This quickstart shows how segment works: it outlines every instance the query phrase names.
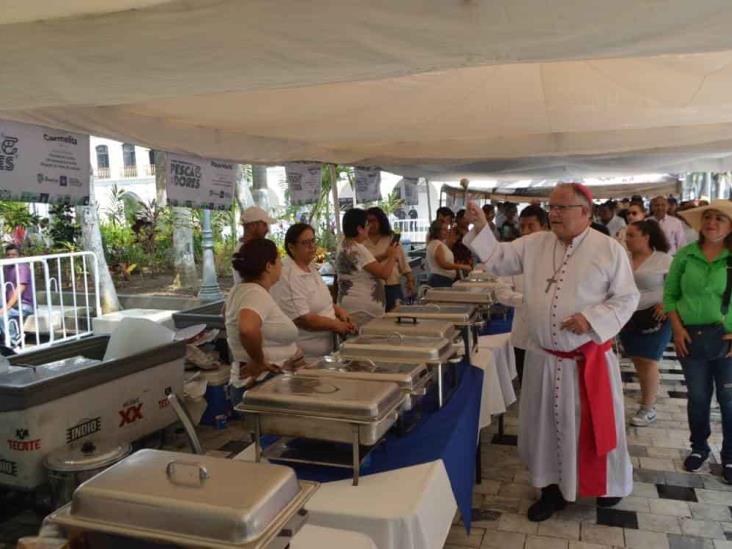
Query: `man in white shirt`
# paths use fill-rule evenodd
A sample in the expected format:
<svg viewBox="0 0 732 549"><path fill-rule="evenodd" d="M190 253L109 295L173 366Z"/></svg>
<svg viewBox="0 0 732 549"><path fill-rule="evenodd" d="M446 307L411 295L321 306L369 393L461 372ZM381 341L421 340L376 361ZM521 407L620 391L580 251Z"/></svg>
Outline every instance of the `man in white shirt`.
<svg viewBox="0 0 732 549"><path fill-rule="evenodd" d="M479 256L487 271L500 276L525 274L524 301L527 309L528 337L519 415L518 453L528 467L532 486L542 489L541 499L528 508L528 518L533 521L545 520L579 496L596 496L598 505L611 506L632 492L632 466L626 445L623 389L618 362L611 342L636 309L639 298L627 254L616 241L590 228L592 197L589 189L579 184L559 184L551 193L549 203L551 231L540 231L508 243L497 243L482 212L474 202L468 206L468 216L474 227L463 240Z"/></svg>
<svg viewBox="0 0 732 549"><path fill-rule="evenodd" d="M269 231L269 225L276 221L269 216L265 210L257 206L251 206L243 211L240 217L240 221L244 229L244 234L235 247L234 253L236 253L241 249L243 245L252 240L260 238L265 238ZM236 270L232 269L234 285L238 284L242 281Z"/></svg>
<svg viewBox="0 0 732 549"><path fill-rule="evenodd" d="M616 205L613 201L609 200L598 207L598 212L599 218L608 230L611 237L615 237L622 228L626 227L626 222L616 214Z"/></svg>
<svg viewBox="0 0 732 549"><path fill-rule="evenodd" d="M682 247L687 243L683 224L679 219L668 214L668 209L669 205L667 199L662 196L657 196L651 200L651 211L653 215L649 218L656 220L663 230L667 238L670 248L669 253L673 255Z"/></svg>

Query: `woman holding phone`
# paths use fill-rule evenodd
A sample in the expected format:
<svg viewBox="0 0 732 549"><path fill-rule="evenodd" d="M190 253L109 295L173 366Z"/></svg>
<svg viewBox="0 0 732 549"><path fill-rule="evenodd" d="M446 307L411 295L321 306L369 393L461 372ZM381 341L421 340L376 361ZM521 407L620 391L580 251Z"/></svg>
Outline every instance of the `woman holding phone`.
<svg viewBox="0 0 732 549"><path fill-rule="evenodd" d="M371 252L377 261L383 261L387 259L389 249L392 244L400 242L400 234L393 231L386 215L382 209L377 207L367 209L368 239L363 243ZM396 254L396 264L385 282L386 312L392 310L404 297L401 282L401 276L406 277L406 287L407 295L411 296L415 294L415 281L404 251L399 245Z"/></svg>

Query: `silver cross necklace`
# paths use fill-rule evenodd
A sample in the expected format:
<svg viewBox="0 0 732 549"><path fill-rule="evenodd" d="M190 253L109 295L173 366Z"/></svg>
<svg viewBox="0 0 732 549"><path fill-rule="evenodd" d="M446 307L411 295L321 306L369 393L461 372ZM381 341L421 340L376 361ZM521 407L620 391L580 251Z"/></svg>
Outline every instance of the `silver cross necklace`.
<svg viewBox="0 0 732 549"><path fill-rule="evenodd" d="M556 268L556 252L559 239L555 240L552 259L552 267L554 268L554 272L551 277L546 279L547 285L544 293L548 293L552 285L558 283L557 275L568 263L571 258L576 252L585 240L590 229L588 231L571 253L567 253L562 263Z"/></svg>

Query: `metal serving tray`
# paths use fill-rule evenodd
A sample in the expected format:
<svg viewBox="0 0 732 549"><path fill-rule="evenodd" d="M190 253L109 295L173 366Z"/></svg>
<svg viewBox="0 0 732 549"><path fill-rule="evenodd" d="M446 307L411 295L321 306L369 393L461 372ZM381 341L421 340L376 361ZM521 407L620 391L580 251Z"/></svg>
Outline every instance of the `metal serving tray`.
<svg viewBox="0 0 732 549"><path fill-rule="evenodd" d="M286 547L294 532L286 532L285 527L299 512L318 485L297 480L292 469L282 466L155 450L141 450L84 483L75 491L72 502L49 516L50 521L76 531L96 532L186 547L219 547L244 549ZM301 524L291 524L297 532Z"/></svg>
<svg viewBox="0 0 732 549"><path fill-rule="evenodd" d="M400 304L391 311L385 314L385 318L398 318L435 319L448 321L459 327L466 326L474 322L478 309L476 305L468 304L432 304L406 305Z"/></svg>
<svg viewBox="0 0 732 549"><path fill-rule="evenodd" d="M342 360L335 357L325 357L307 368L299 369L296 375L321 378L339 378L369 381L389 381L397 384L406 398L402 409L406 411L411 410L416 400L425 394L426 387L433 377L425 364L405 364L367 361L361 360Z"/></svg>
<svg viewBox="0 0 732 549"><path fill-rule="evenodd" d="M389 335L360 335L345 341L341 346L339 353L342 359L362 359L390 361L396 361L413 364L418 363L441 364L446 362L455 355L455 348L453 343L450 339L418 336L403 336L397 334Z"/></svg>
<svg viewBox="0 0 732 549"><path fill-rule="evenodd" d="M404 336L420 336L444 338L450 340L455 338L457 331L453 323L445 320L412 318L398 318L385 317L374 319L361 326L360 333L366 335L386 335L398 333Z"/></svg>
<svg viewBox="0 0 732 549"><path fill-rule="evenodd" d="M462 279L454 282L452 288L478 288L486 290L494 291L500 284L500 282L496 280L489 281L487 280L480 280Z"/></svg>
<svg viewBox="0 0 732 549"><path fill-rule="evenodd" d="M454 286L449 288L429 288L426 292L424 298L425 302L458 303L469 303L483 306L492 304L494 300L492 293L484 288L469 286Z"/></svg>
<svg viewBox="0 0 732 549"><path fill-rule="evenodd" d="M224 302L223 300L197 307L174 313L172 316L175 327L178 329L200 324L205 324L208 329L216 329L225 330L225 324L224 317L222 313Z"/></svg>

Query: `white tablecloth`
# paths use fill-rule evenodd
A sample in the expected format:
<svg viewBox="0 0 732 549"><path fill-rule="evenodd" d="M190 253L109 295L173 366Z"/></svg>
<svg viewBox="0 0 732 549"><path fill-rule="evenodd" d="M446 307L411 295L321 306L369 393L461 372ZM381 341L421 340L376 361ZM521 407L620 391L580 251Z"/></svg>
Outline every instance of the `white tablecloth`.
<svg viewBox="0 0 732 549"><path fill-rule="evenodd" d="M306 505L310 515L308 524L358 532L368 535L379 549L441 549L444 544L457 508L456 503L443 462L439 460L428 463L361 477L357 487L352 486L351 479L323 484Z"/></svg>
<svg viewBox="0 0 732 549"><path fill-rule="evenodd" d="M491 415L504 413L509 406L516 401L516 397L512 382L517 375L514 352L510 339L510 334L480 336L478 350L473 355L471 364L484 370L484 376L479 425L481 429L491 424Z"/></svg>
<svg viewBox="0 0 732 549"><path fill-rule="evenodd" d="M309 524L305 524L299 532L293 537L289 547L292 549L324 549L333 548L356 549L378 549L370 537L357 532L322 527Z"/></svg>

